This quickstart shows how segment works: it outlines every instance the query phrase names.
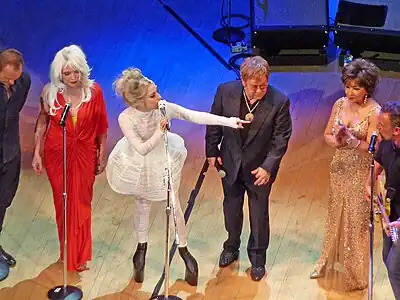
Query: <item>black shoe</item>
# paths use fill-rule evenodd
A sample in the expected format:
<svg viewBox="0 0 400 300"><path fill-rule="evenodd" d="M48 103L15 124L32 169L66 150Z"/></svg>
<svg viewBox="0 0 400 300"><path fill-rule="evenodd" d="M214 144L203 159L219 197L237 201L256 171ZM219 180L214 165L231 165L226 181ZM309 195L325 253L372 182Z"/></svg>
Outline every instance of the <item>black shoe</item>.
<svg viewBox="0 0 400 300"><path fill-rule="evenodd" d="M134 278L136 282L141 283L143 282L144 278L145 258L147 250L147 243L138 243L135 253L133 257L134 274Z"/></svg>
<svg viewBox="0 0 400 300"><path fill-rule="evenodd" d="M252 266L251 269L250 275L251 275L252 280L256 281L260 281L264 276L266 271L264 266L260 267L256 267Z"/></svg>
<svg viewBox="0 0 400 300"><path fill-rule="evenodd" d="M188 247L179 247L179 253L182 258L184 261L186 267L185 274L185 279L188 284L192 286L197 286L198 282L198 264L196 260L190 253L187 248Z"/></svg>
<svg viewBox="0 0 400 300"><path fill-rule="evenodd" d="M226 250L223 250L220 256L219 262L219 266L221 267L225 267L228 266L238 259L239 255L239 251L230 252Z"/></svg>
<svg viewBox="0 0 400 300"><path fill-rule="evenodd" d="M14 267L16 264L16 260L9 254L0 246L0 260L2 260L6 262L10 267Z"/></svg>

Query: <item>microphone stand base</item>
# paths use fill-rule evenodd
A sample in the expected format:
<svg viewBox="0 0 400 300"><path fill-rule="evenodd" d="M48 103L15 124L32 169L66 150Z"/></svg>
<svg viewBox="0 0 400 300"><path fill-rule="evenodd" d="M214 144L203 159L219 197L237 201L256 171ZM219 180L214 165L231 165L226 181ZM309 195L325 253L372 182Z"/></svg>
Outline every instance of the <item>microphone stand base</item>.
<svg viewBox="0 0 400 300"><path fill-rule="evenodd" d="M82 299L83 295L83 293L79 288L72 286L67 285L66 288L62 285L55 287L48 291L48 299L55 300L65 300L63 299L73 300L77 299L78 300Z"/></svg>
<svg viewBox="0 0 400 300"><path fill-rule="evenodd" d="M166 297L163 295L160 295L150 298L150 300L156 299L159 300L183 300L177 296L171 295L170 295Z"/></svg>

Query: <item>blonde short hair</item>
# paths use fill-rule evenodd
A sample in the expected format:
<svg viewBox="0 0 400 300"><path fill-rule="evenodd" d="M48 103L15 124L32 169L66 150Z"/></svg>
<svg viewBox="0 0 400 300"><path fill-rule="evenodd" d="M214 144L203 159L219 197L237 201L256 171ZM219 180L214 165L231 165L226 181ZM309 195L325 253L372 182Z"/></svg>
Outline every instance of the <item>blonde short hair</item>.
<svg viewBox="0 0 400 300"><path fill-rule="evenodd" d="M139 103L144 100L148 92L148 86L155 83L143 75L140 69L136 68L126 68L121 74L114 83L114 88L117 94L122 97L127 104L134 107Z"/></svg>
<svg viewBox="0 0 400 300"><path fill-rule="evenodd" d="M240 67L240 72L242 80L247 80L251 78L256 78L260 77L265 76L268 78L270 73L270 67L268 62L263 58L259 56L252 56L254 57L249 57L244 60Z"/></svg>

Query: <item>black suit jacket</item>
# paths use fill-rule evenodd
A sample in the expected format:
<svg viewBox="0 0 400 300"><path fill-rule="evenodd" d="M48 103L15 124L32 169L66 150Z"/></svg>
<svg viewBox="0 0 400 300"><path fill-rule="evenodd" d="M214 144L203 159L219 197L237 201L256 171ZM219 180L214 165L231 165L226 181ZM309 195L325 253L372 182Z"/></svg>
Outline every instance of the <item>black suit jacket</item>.
<svg viewBox="0 0 400 300"><path fill-rule="evenodd" d="M21 153L20 144L20 138L19 125L20 113L26 101L31 84L31 79L29 73L22 73L21 77L17 79L15 83L12 87L12 97L7 102L7 96L5 87L1 85L0 86L0 144L2 155L2 163L6 163L17 157Z"/></svg>
<svg viewBox="0 0 400 300"><path fill-rule="evenodd" d="M260 166L271 174L272 180L276 177L282 157L286 153L292 130L292 123L290 113L290 102L287 96L269 84L267 94L263 101L258 106L253 122L243 126L250 126L248 136L246 141L242 142L239 130L227 127L216 126L208 125L206 132L206 157L221 157L227 174L225 180L231 184L235 182L239 170L242 165L245 181L254 182L254 177L250 172ZM241 81L233 81L219 85L211 110L213 114L229 117L238 117L240 112L240 104L243 88ZM221 142L221 148L217 147Z"/></svg>

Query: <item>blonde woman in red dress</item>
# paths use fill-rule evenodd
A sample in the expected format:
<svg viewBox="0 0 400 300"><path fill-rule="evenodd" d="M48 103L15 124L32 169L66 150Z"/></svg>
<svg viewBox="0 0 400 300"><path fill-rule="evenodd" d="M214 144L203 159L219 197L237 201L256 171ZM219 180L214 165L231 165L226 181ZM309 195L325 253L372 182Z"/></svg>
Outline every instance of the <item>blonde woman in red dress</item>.
<svg viewBox="0 0 400 300"><path fill-rule="evenodd" d="M103 172L106 162L105 146L108 123L105 104L102 91L99 85L89 78L90 72L85 55L78 46L72 45L61 49L56 55L51 65L50 83L44 87L41 97L41 110L37 122L35 136L35 146L32 167L39 176L45 167L53 192L54 202L60 247L60 259L63 260L63 180L63 128L59 125L61 116L67 103L71 102L71 108L66 120L67 156L67 257L67 270L72 271L83 271L87 269L87 263L92 257L91 214L91 206L95 176ZM44 155L42 162L42 151Z"/></svg>

